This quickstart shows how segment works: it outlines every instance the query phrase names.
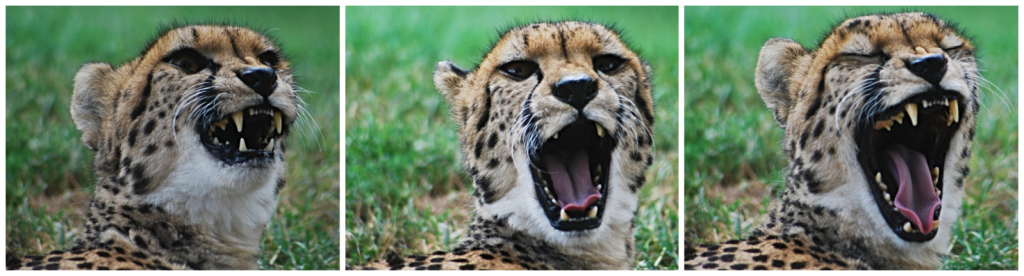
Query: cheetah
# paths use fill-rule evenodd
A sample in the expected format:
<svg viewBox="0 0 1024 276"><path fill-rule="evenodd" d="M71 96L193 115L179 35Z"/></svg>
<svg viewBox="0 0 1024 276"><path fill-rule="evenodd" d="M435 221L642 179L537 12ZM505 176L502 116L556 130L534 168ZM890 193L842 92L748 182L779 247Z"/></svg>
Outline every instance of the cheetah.
<svg viewBox="0 0 1024 276"><path fill-rule="evenodd" d="M116 68L106 63L90 63L83 65L74 78L71 114L86 146L94 151L95 191L90 201L84 232L69 250L18 258L7 254L7 269L35 270L48 269L256 269L262 233L276 206L276 195L285 183L285 140L302 103L297 95L289 63L271 39L246 28L222 25L190 25L171 29L158 37L136 58Z"/></svg>
<svg viewBox="0 0 1024 276"><path fill-rule="evenodd" d="M978 108L979 71L974 56L974 45L950 24L932 15L921 13L900 13L862 16L845 20L827 35L816 50L807 50L793 40L776 38L768 40L761 50L755 74L755 84L762 99L772 111L777 124L784 129L783 146L789 162L781 198L772 202L762 224L746 239L729 240L721 244L684 245L684 269L938 269L942 256L948 250L952 227L960 209Z"/></svg>
<svg viewBox="0 0 1024 276"><path fill-rule="evenodd" d="M624 44L616 31L595 23L569 21L530 24L516 27L504 33L475 69L467 71L448 61L437 63L433 82L450 106L452 121L457 124L464 168L473 181L474 213L463 240L451 250L402 257L392 251L381 262L368 264L364 269L421 270L449 269L454 270L490 269L499 270L543 269L630 269L634 264L634 219L638 204L637 190L646 182L645 174L652 161L652 128L654 119L649 66Z"/></svg>

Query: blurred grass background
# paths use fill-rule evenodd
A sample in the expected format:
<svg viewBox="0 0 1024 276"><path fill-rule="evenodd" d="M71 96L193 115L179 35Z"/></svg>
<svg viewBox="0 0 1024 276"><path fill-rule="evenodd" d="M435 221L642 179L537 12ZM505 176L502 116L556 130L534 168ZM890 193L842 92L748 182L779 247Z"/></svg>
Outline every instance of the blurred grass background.
<svg viewBox="0 0 1024 276"><path fill-rule="evenodd" d="M340 142L339 39L339 7L6 7L6 14L6 199L6 249L18 255L68 248L83 224L84 212L93 187L92 154L82 143L69 114L73 76L84 62L107 62L117 66L137 56L162 27L176 21L217 23L228 22L252 27L276 38L293 65L297 83L310 92L299 94L306 102L316 124L297 125L289 139L287 184L280 195L276 214L266 228L259 263L261 269L339 269L339 162Z"/></svg>
<svg viewBox="0 0 1024 276"><path fill-rule="evenodd" d="M879 12L925 11L957 24L962 30L973 37L982 74L991 84L981 90L977 129L961 217L954 227L950 254L944 258L943 269L1018 269L1017 145L1018 141L1018 18L1017 7L937 7L915 8L891 7L686 7L684 25L685 84L684 114L685 214L684 239L689 243L717 242L744 237L759 223L768 203L784 186L784 170L787 162L781 147L782 129L776 125L769 110L758 96L753 80L759 49L771 37L791 38L809 48L815 48L823 35L837 23L850 16Z"/></svg>
<svg viewBox="0 0 1024 276"><path fill-rule="evenodd" d="M346 7L346 195L346 267L379 260L389 249L405 254L447 250L458 243L472 213L471 182L461 168L456 127L449 119L447 105L432 84L432 72L437 61L450 60L466 69L475 67L500 32L518 22L573 19L616 24L630 43L652 66L654 74L656 160L648 173L648 183L640 192L640 208L637 220L637 269L678 269L678 152L678 7Z"/></svg>

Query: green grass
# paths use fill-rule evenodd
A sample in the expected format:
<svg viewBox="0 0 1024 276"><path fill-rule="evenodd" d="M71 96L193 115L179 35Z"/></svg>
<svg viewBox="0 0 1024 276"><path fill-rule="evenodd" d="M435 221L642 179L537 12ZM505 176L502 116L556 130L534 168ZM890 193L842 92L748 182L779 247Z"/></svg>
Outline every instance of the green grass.
<svg viewBox="0 0 1024 276"><path fill-rule="evenodd" d="M67 248L82 230L84 211L93 187L92 154L80 141L80 136L69 115L73 76L84 62L102 61L118 65L135 57L157 33L159 28L177 20L196 22L234 22L269 30L268 34L277 38L293 65L298 84L310 92L299 95L309 104L312 123L297 125L289 139L287 184L279 198L277 212L266 229L259 264L261 269L336 269L340 268L339 235L339 163L340 141L339 31L340 9L336 7L313 7L293 8L271 7L246 8L216 7L155 7L133 8L107 7L7 7L6 69L6 250L18 255Z"/></svg>
<svg viewBox="0 0 1024 276"><path fill-rule="evenodd" d="M685 87L684 112L685 238L688 243L714 242L747 236L766 210L768 202L784 187L783 171L787 163L781 147L782 129L777 126L752 85L759 48L771 37L791 38L813 49L824 33L846 16L883 11L919 10L932 13L955 23L974 37L982 75L993 84L983 90L969 177L961 218L954 227L951 252L944 260L943 269L1018 269L1017 210L1017 101L1018 49L1017 8L983 7L876 8L868 7L845 8L827 7L796 8L786 7L686 7L685 12Z"/></svg>
<svg viewBox="0 0 1024 276"><path fill-rule="evenodd" d="M640 192L641 202L637 222L637 269L677 269L678 235L677 115L678 87L678 9L673 7L626 8L546 7L483 7L461 8L436 7L347 7L346 12L346 207L346 267L380 259L389 249L405 254L446 250L457 244L468 223L472 205L470 181L461 168L455 124L449 122L447 105L432 84L432 71L437 61L450 60L461 66L471 68L477 63L501 30L515 22L539 20L582 19L615 24L622 29L634 48L645 57L654 70L656 160L648 173L648 183Z"/></svg>

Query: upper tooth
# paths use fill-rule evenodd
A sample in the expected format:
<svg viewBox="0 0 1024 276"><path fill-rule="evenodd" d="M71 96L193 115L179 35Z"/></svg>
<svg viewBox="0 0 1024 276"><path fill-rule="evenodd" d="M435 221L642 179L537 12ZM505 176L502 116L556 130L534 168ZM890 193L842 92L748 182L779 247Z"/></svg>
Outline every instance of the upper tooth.
<svg viewBox="0 0 1024 276"><path fill-rule="evenodd" d="M282 120L280 112L274 112L273 116L275 128L276 128L278 134L280 134L282 131Z"/></svg>
<svg viewBox="0 0 1024 276"><path fill-rule="evenodd" d="M905 105L905 109L907 113L910 117L912 125L916 127L917 121L917 105L914 103L909 103Z"/></svg>
<svg viewBox="0 0 1024 276"><path fill-rule="evenodd" d="M239 151L248 151L244 138L241 138L239 144Z"/></svg>
<svg viewBox="0 0 1024 276"><path fill-rule="evenodd" d="M904 117L904 113L900 113L892 117L891 120L895 120L897 123L902 124L902 121Z"/></svg>
<svg viewBox="0 0 1024 276"><path fill-rule="evenodd" d="M949 107L950 113L949 117L953 118L954 123L955 122L959 122L958 106L958 102L954 99L949 101Z"/></svg>
<svg viewBox="0 0 1024 276"><path fill-rule="evenodd" d="M552 139L557 140L559 136L558 133L555 133Z"/></svg>
<svg viewBox="0 0 1024 276"><path fill-rule="evenodd" d="M922 101L922 106L923 108L927 108L931 105L930 102L926 101L924 101L923 103Z"/></svg>
<svg viewBox="0 0 1024 276"><path fill-rule="evenodd" d="M599 207L595 206L589 210L588 215L589 218L596 218L597 212L598 212L598 208Z"/></svg>
<svg viewBox="0 0 1024 276"><path fill-rule="evenodd" d="M237 131L242 133L243 126L242 128L243 118L243 114L240 112L236 112L231 115L234 122L235 122Z"/></svg>
<svg viewBox="0 0 1024 276"><path fill-rule="evenodd" d="M600 137L604 137L605 133L604 129L599 125L596 125L597 135Z"/></svg>
<svg viewBox="0 0 1024 276"><path fill-rule="evenodd" d="M891 130L892 122L891 120L887 120L883 121L880 121L876 122L875 129L878 130L884 128L887 130Z"/></svg>

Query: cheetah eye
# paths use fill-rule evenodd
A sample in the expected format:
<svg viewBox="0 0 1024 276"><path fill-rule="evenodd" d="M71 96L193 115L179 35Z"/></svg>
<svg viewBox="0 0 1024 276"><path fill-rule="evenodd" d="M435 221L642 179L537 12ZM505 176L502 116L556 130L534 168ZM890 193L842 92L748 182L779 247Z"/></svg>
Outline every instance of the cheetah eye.
<svg viewBox="0 0 1024 276"><path fill-rule="evenodd" d="M507 75L517 80L523 80L533 75L538 69L538 64L534 62L530 61L513 61L505 64L499 67L500 70Z"/></svg>
<svg viewBox="0 0 1024 276"><path fill-rule="evenodd" d="M204 56L192 49L183 49L174 52L163 59L163 61L175 66L182 70L188 74L193 74L198 72L205 68L209 65L210 61Z"/></svg>
<svg viewBox="0 0 1024 276"><path fill-rule="evenodd" d="M267 51L257 56L259 59L261 63L269 67L274 67L278 64L280 60L279 53L275 51Z"/></svg>
<svg viewBox="0 0 1024 276"><path fill-rule="evenodd" d="M606 74L611 74L615 72L620 69L625 61L625 59L615 55L608 54L594 57L592 62L594 67L594 69Z"/></svg>

